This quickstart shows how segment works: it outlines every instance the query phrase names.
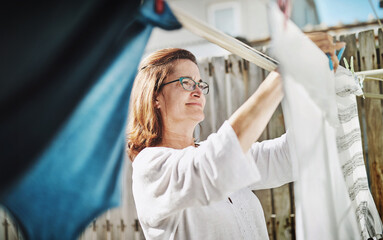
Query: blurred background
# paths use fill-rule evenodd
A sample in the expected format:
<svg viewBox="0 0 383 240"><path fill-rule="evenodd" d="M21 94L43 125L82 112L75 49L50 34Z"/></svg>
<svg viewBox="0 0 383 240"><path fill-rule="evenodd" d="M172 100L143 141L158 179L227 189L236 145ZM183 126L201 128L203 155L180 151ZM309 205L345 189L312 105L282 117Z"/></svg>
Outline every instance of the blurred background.
<svg viewBox="0 0 383 240"><path fill-rule="evenodd" d="M349 33L356 33L368 29L378 29L379 25L375 16L372 5L376 11L378 16L383 17L383 9L379 7L379 0L292 0L291 20L305 32L326 31L334 35L343 35ZM211 0L196 0L192 1L184 0L168 0L167 2L183 9L188 13L224 32L232 36L245 40L253 46L258 46L263 45L267 42L269 35L267 21L267 13L265 3L269 0L262 0L258 1L250 0L223 1ZM205 40L184 29L176 30L171 32L156 28L153 32L146 49L146 54L161 48L170 47L176 47L185 48L193 52L198 58L203 57L217 56L230 53L220 47Z"/></svg>

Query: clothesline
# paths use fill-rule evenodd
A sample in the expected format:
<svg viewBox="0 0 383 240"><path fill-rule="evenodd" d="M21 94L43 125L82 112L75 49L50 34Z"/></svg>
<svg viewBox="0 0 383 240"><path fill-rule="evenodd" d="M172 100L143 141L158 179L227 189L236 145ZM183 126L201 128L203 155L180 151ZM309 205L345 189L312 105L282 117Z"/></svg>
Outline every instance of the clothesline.
<svg viewBox="0 0 383 240"><path fill-rule="evenodd" d="M371 70L365 71L355 72L356 75L371 76L375 75L379 75L383 74L383 69L374 69L376 70Z"/></svg>
<svg viewBox="0 0 383 240"><path fill-rule="evenodd" d="M184 27L195 34L206 39L207 40L247 60L268 71L272 71L276 69L278 64L278 61L257 50L238 40L233 37L226 34L214 28L190 15L186 13L182 10L169 3L171 9L173 13L177 18L182 25ZM357 75L364 76L383 74L383 68L378 70L364 71L360 72L356 72ZM364 93L364 97L370 98L383 99L383 94Z"/></svg>
<svg viewBox="0 0 383 240"><path fill-rule="evenodd" d="M169 3L172 11L182 25L184 27L195 34L200 36L213 43L218 45L227 50L247 60L268 71L272 71L277 68L278 62L265 54L222 32L197 19L186 13L180 9Z"/></svg>
<svg viewBox="0 0 383 240"><path fill-rule="evenodd" d="M371 70L365 71L355 72L356 75L363 78L363 80L372 80L383 81L383 79L382 78L368 77L370 76L374 76L383 74L383 69L374 69L376 70ZM364 91L363 96L367 98L379 99L383 99L383 94L373 93L369 93L365 92Z"/></svg>

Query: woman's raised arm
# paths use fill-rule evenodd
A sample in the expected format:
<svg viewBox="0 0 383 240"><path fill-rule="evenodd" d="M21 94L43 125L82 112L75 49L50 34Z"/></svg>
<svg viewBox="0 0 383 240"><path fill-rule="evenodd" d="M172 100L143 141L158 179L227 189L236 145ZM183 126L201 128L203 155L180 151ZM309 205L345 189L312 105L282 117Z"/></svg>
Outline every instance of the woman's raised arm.
<svg viewBox="0 0 383 240"><path fill-rule="evenodd" d="M267 125L277 107L283 98L282 82L279 73L272 71L267 77L253 95L229 118L229 122L234 130L239 140L239 142L244 153L248 152L251 146L260 136Z"/></svg>

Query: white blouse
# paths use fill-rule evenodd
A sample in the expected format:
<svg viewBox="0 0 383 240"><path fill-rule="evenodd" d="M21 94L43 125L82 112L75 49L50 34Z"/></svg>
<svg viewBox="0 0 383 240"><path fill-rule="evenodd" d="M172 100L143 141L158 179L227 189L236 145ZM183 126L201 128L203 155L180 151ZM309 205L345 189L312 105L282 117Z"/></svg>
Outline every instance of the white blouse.
<svg viewBox="0 0 383 240"><path fill-rule="evenodd" d="M133 163L133 192L139 220L143 229L146 239L247 239L268 239L267 229L262 208L258 199L251 191L261 189L278 187L293 180L292 168L285 135L276 139L253 144L246 156L242 150L237 137L230 124L226 121L217 133L212 134L196 148L191 146L183 149L175 149L163 147L152 147L146 148L139 153Z"/></svg>

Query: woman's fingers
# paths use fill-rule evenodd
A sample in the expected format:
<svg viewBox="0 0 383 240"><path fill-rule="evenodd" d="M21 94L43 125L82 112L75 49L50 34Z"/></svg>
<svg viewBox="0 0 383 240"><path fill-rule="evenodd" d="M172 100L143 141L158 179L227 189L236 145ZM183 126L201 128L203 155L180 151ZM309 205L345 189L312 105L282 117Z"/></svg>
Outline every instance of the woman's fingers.
<svg viewBox="0 0 383 240"><path fill-rule="evenodd" d="M334 71L336 72L336 70L339 65L339 61L336 55L331 55L331 59L333 64Z"/></svg>
<svg viewBox="0 0 383 240"><path fill-rule="evenodd" d="M347 44L344 42L338 42L334 43L333 41L333 37L330 35L326 33L322 32L317 32L319 33L312 33L306 34L323 52L330 56L330 57L332 61L333 67L335 71L339 65L339 61L336 55L336 51L339 50L345 46Z"/></svg>

